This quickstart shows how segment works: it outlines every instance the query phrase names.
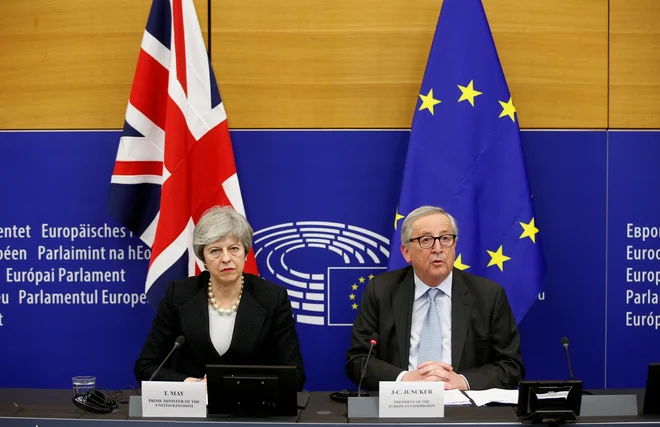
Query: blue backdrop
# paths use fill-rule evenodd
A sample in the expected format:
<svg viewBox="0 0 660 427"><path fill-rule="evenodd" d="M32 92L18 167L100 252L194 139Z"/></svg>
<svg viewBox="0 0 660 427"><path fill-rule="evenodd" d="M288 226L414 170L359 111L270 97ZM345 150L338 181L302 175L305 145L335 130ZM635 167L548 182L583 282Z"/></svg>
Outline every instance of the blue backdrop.
<svg viewBox="0 0 660 427"><path fill-rule="evenodd" d="M0 387L68 388L73 375L97 375L97 385L111 389L136 384L132 369L154 314L142 296L148 257L145 246L108 216L105 206L119 135L114 132L0 132L0 199L0 340L7 344L0 353ZM590 388L644 387L647 363L657 361L660 348L657 302L660 206L655 195L660 192L660 172L654 163L660 156L660 132L550 131L525 131L522 135L531 186L548 269L543 292L521 324L523 355L529 379L559 379L568 377L561 336L570 338L573 371ZM309 390L333 390L353 387L342 372L352 321L366 279L386 267L408 136L408 131L234 131L232 136L247 215L255 230L255 249L261 275L288 287L305 356Z"/></svg>

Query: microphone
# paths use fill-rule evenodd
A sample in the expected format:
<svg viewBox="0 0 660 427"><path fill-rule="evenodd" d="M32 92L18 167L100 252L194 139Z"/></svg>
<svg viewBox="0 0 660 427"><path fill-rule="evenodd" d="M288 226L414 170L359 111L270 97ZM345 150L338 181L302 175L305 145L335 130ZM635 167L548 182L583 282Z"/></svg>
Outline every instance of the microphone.
<svg viewBox="0 0 660 427"><path fill-rule="evenodd" d="M362 369L362 370L358 386L358 397L360 397L361 390L361 386L366 370L370 356L374 346L377 345L378 340L379 338L379 334L377 333L373 333L370 338L370 346L366 361Z"/></svg>
<svg viewBox="0 0 660 427"><path fill-rule="evenodd" d="M160 365L154 372L151 376L148 381L151 381L156 375L175 350L180 347L185 343L185 337L181 334L176 340L172 349Z"/></svg>
<svg viewBox="0 0 660 427"><path fill-rule="evenodd" d="M568 349L569 345L569 341L567 337L562 337L562 344L565 350L566 354L569 371L569 379L574 381L574 377L571 365L569 353ZM593 393L589 391L583 389L581 393L581 394L588 395L592 395Z"/></svg>
<svg viewBox="0 0 660 427"><path fill-rule="evenodd" d="M569 345L569 341L567 337L562 337L562 344L565 350L568 364L569 372L569 378L570 380L574 380L573 372L572 370L569 353L568 349Z"/></svg>

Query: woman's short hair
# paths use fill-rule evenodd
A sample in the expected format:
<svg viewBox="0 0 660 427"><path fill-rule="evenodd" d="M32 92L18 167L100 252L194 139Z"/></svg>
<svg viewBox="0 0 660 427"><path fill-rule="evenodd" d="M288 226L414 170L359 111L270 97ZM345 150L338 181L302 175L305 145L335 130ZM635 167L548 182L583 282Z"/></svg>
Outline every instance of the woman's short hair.
<svg viewBox="0 0 660 427"><path fill-rule="evenodd" d="M457 221L450 214L440 207L426 205L416 209L409 213L407 217L404 220L401 229L401 243L408 246L412 231L412 224L418 219L429 215L441 213L447 216L451 224L454 234L458 237L458 230Z"/></svg>
<svg viewBox="0 0 660 427"><path fill-rule="evenodd" d="M242 243L246 254L249 252L252 244L253 230L245 217L230 206L213 206L204 213L198 222L193 232L193 248L197 257L204 262L204 247L209 244L228 237L233 237Z"/></svg>

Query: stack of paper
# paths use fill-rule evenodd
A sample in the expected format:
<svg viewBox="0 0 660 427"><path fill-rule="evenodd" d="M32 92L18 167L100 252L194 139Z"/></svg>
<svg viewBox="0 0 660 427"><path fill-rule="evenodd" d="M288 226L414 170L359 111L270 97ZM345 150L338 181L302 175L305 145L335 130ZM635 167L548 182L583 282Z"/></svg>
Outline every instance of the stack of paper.
<svg viewBox="0 0 660 427"><path fill-rule="evenodd" d="M470 400L459 390L454 389L452 390L444 390L444 402L445 406L471 405Z"/></svg>
<svg viewBox="0 0 660 427"><path fill-rule="evenodd" d="M465 392L472 400L476 406L483 406L489 403L497 403L514 405L518 403L518 390L511 390L492 388L494 389L480 390L469 390Z"/></svg>

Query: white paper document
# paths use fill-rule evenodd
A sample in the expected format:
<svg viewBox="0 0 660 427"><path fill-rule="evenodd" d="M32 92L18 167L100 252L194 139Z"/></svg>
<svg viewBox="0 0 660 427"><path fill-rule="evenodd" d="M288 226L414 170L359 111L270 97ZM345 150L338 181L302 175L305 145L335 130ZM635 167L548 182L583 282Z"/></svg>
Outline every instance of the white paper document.
<svg viewBox="0 0 660 427"><path fill-rule="evenodd" d="M471 405L470 400L459 390L454 389L450 390L444 390L444 402L445 406Z"/></svg>
<svg viewBox="0 0 660 427"><path fill-rule="evenodd" d="M518 390L510 390L494 388L493 389L481 390L469 390L465 392L474 402L476 406L483 406L489 403L497 403L514 405L518 403Z"/></svg>
<svg viewBox="0 0 660 427"><path fill-rule="evenodd" d="M557 392L540 393L536 395L539 400L552 400L557 399L566 400L568 399L569 391L560 391L558 392Z"/></svg>

